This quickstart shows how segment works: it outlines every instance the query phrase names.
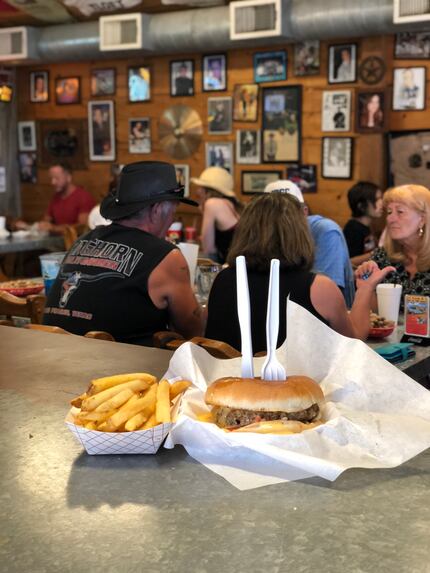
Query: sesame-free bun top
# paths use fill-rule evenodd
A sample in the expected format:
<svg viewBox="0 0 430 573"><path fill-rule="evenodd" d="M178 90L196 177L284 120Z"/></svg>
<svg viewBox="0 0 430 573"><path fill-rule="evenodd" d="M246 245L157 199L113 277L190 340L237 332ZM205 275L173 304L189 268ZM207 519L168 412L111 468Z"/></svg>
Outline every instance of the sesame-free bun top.
<svg viewBox="0 0 430 573"><path fill-rule="evenodd" d="M206 403L213 406L221 406L230 408L257 411L280 412L297 412L309 408L314 404L320 404L325 398L319 385L309 377L303 376L290 376L285 381L269 381L256 378L236 378L228 377L219 379L207 388L205 399Z"/></svg>

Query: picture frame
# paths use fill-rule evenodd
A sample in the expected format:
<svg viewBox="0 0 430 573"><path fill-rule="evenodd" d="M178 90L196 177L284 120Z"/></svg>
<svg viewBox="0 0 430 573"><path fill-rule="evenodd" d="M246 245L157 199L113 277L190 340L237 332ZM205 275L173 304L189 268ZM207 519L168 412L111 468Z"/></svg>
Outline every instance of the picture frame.
<svg viewBox="0 0 430 573"><path fill-rule="evenodd" d="M230 142L206 142L206 167L217 166L222 167L228 171L233 175L233 144Z"/></svg>
<svg viewBox="0 0 430 573"><path fill-rule="evenodd" d="M430 35L429 31L422 31L420 32L401 32L395 35L394 52L394 59L430 59Z"/></svg>
<svg viewBox="0 0 430 573"><path fill-rule="evenodd" d="M145 66L133 66L128 68L128 98L130 103L134 103L150 101L151 97L151 71L149 66Z"/></svg>
<svg viewBox="0 0 430 573"><path fill-rule="evenodd" d="M232 132L232 97L212 97L208 99L208 134L228 134Z"/></svg>
<svg viewBox="0 0 430 573"><path fill-rule="evenodd" d="M306 41L294 43L294 58L293 67L294 75L300 77L316 75L319 75L320 71L320 43L319 39L314 41Z"/></svg>
<svg viewBox="0 0 430 573"><path fill-rule="evenodd" d="M355 128L358 133L380 133L385 130L386 116L386 95L385 90L361 90L356 92L356 123Z"/></svg>
<svg viewBox="0 0 430 573"><path fill-rule="evenodd" d="M67 77L59 77L55 79L55 85L56 105L71 105L80 103L81 99L81 82L80 77L76 76L71 76Z"/></svg>
<svg viewBox="0 0 430 573"><path fill-rule="evenodd" d="M401 68L394 68L393 73L393 94L392 107L393 111L420 111L425 109L426 93L426 67L403 67Z"/></svg>
<svg viewBox="0 0 430 573"><path fill-rule="evenodd" d="M262 145L263 149L262 158L263 163L300 163L301 159L301 105L302 89L301 85L263 88L263 98Z"/></svg>
<svg viewBox="0 0 430 573"><path fill-rule="evenodd" d="M20 181L23 183L33 183L33 184L37 182L37 172L36 157L36 153L32 152L20 152L19 155L19 167Z"/></svg>
<svg viewBox="0 0 430 573"><path fill-rule="evenodd" d="M281 170L273 170L269 171L257 170L252 170L250 171L242 171L241 176L241 187L242 193L251 195L263 193L266 186L270 183L282 179L283 173Z"/></svg>
<svg viewBox="0 0 430 573"><path fill-rule="evenodd" d="M115 95L116 89L116 70L113 68L101 68L91 70L90 77L90 91L91 97L108 96Z"/></svg>
<svg viewBox="0 0 430 573"><path fill-rule="evenodd" d="M227 55L224 53L219 53L217 54L212 54L203 56L202 61L202 92L219 91L226 91L227 87Z"/></svg>
<svg viewBox="0 0 430 573"><path fill-rule="evenodd" d="M353 138L349 137L322 137L322 149L321 174L324 179L351 179L353 168Z"/></svg>
<svg viewBox="0 0 430 573"><path fill-rule="evenodd" d="M300 189L304 193L317 193L317 166L309 164L306 165L302 164L298 165L291 165L287 166L286 171L286 175L287 179L295 183Z"/></svg>
<svg viewBox="0 0 430 573"><path fill-rule="evenodd" d="M236 130L236 162L239 164L259 164L261 156L261 134L260 130L255 129L251 130Z"/></svg>
<svg viewBox="0 0 430 573"><path fill-rule="evenodd" d="M177 179L178 183L184 186L184 196L187 197L190 195L190 169L189 165L185 164L174 164Z"/></svg>
<svg viewBox="0 0 430 573"><path fill-rule="evenodd" d="M254 77L254 83L270 82L285 81L287 78L287 54L286 50L280 50L276 51L256 52L253 57Z"/></svg>
<svg viewBox="0 0 430 573"><path fill-rule="evenodd" d="M45 103L49 101L49 72L46 70L40 70L36 71L30 72L30 101L34 103Z"/></svg>
<svg viewBox="0 0 430 573"><path fill-rule="evenodd" d="M18 129L18 147L19 151L23 152L36 151L37 147L36 136L36 129L34 121L19 121L17 125Z"/></svg>
<svg viewBox="0 0 430 573"><path fill-rule="evenodd" d="M130 118L128 121L129 125L128 136L128 151L132 154L146 154L151 153L151 127L150 118L146 117L141 118Z"/></svg>
<svg viewBox="0 0 430 573"><path fill-rule="evenodd" d="M337 91L323 91L322 96L322 111L321 115L322 123L321 130L324 132L341 132L350 131L351 103L351 90L339 90Z"/></svg>
<svg viewBox="0 0 430 573"><path fill-rule="evenodd" d="M194 60L189 60L175 60L170 62L170 95L173 97L179 97L194 96Z"/></svg>
<svg viewBox="0 0 430 573"><path fill-rule="evenodd" d="M330 45L328 49L328 81L330 84L339 83L353 83L357 81L357 44L352 43L350 44L342 44Z"/></svg>
<svg viewBox="0 0 430 573"><path fill-rule="evenodd" d="M104 101L92 101L88 102L88 126L89 148L89 156L91 161L111 161L115 160L115 131L114 108L114 102L106 100Z"/></svg>
<svg viewBox="0 0 430 573"><path fill-rule="evenodd" d="M56 161L66 161L73 170L87 169L88 153L88 138L87 129L88 121L85 119L69 119L65 122L61 119L57 120L42 120L38 122L38 166L42 168L49 168Z"/></svg>
<svg viewBox="0 0 430 573"><path fill-rule="evenodd" d="M237 84L234 86L233 99L233 120L239 122L256 122L258 115L258 98L259 88L258 84Z"/></svg>

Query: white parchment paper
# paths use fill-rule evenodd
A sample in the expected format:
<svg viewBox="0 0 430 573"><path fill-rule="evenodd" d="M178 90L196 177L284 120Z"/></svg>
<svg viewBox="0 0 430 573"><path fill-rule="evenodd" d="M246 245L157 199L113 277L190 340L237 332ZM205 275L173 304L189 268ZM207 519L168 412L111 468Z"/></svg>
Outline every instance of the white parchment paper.
<svg viewBox="0 0 430 573"><path fill-rule="evenodd" d="M176 444L182 444L190 455L240 489L249 489L265 485L310 477L315 475L333 481L346 469L355 467L370 468L384 468L397 466L430 447L430 392L378 355L363 342L339 335L297 304L289 300L287 311L287 341L278 351L278 358L287 370L287 375L300 374L310 376L320 383L326 398L326 403L322 410L324 424L299 434L279 435L226 432L215 425L199 421L196 416L209 410L204 401L204 394L208 385L222 376L240 376L240 359L224 360L215 359L204 350L190 343L183 344L172 357L166 377L180 376L193 382L194 386L187 391L183 399L177 421L167 439L165 447L171 448ZM255 358L254 362L255 374L259 376L264 358Z"/></svg>

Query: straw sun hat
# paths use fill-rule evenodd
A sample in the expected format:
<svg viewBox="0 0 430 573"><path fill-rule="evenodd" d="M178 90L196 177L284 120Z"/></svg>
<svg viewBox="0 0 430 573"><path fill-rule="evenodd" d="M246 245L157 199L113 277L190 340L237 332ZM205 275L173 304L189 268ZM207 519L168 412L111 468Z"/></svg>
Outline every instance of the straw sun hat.
<svg viewBox="0 0 430 573"><path fill-rule="evenodd" d="M192 183L199 186L213 189L228 197L236 197L234 190L234 183L233 178L228 171L220 167L214 166L206 169L202 172L199 178L191 178Z"/></svg>

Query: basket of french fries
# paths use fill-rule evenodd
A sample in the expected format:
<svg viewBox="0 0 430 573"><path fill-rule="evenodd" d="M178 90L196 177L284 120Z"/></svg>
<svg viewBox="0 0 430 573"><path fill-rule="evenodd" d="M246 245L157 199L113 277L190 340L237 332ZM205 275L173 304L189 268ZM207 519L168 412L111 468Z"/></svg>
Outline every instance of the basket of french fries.
<svg viewBox="0 0 430 573"><path fill-rule="evenodd" d="M87 391L71 401L72 407L66 418L66 424L88 453L93 455L108 454L155 454L173 425L182 394L192 383L178 379L170 381L166 379L159 380L153 375L146 373L126 373L100 378L92 380Z"/></svg>

